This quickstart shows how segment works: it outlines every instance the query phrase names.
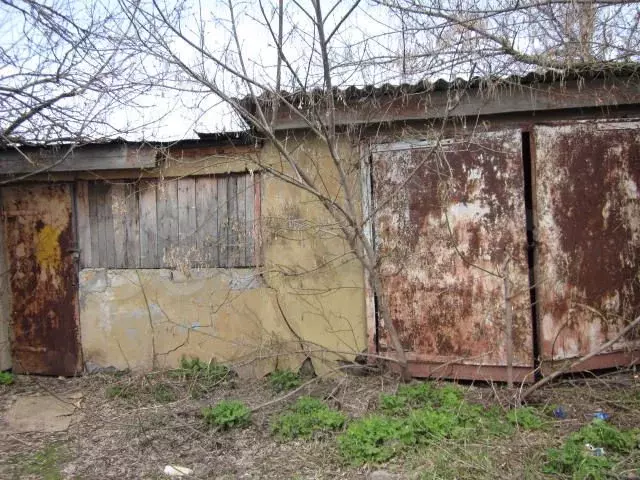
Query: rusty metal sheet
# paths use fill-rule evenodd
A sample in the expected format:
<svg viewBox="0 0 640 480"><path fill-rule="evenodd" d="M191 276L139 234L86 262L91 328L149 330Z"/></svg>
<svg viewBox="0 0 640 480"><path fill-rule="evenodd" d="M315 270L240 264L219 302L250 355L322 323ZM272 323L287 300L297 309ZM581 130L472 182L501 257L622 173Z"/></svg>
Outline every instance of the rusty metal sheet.
<svg viewBox="0 0 640 480"><path fill-rule="evenodd" d="M453 369L447 376L504 379L502 367L507 364L505 314L504 276L508 274L513 310L513 365L520 370L517 377L522 378L532 367L532 324L530 310L523 172L520 130L505 130L446 140L434 155L432 147L410 148L401 144L384 148L373 155L373 178L374 208L378 209L375 222L376 247L381 257L381 272L394 323L410 360L424 366L423 372L443 371L442 366L460 365L474 367ZM391 349L382 327L379 337L381 351Z"/></svg>
<svg viewBox="0 0 640 480"><path fill-rule="evenodd" d="M585 122L571 125L539 126L534 129L537 226L536 230L537 250L536 278L539 310L541 351L544 367L552 361L585 355L615 336L630 321L640 314L640 278L638 264L640 258L640 124L636 122ZM607 355L593 361L590 368L618 366L619 356ZM632 335L608 353L633 348L637 336Z"/></svg>
<svg viewBox="0 0 640 480"><path fill-rule="evenodd" d="M72 254L75 247L74 232L72 225L72 189L67 183L46 185L13 186L3 188L2 193L7 252L10 268L12 299L12 341L13 367L16 372L55 375L74 375L80 370L81 360L78 329L76 271Z"/></svg>

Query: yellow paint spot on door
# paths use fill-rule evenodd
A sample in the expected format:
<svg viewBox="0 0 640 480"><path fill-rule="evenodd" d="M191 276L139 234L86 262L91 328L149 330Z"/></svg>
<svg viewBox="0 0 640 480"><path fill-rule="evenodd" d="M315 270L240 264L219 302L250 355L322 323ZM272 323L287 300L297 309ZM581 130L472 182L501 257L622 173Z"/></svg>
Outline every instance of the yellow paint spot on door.
<svg viewBox="0 0 640 480"><path fill-rule="evenodd" d="M61 260L61 251L59 241L61 231L49 225L45 225L38 233L38 236L36 242L36 257L42 269L46 269L50 268L54 270L59 267Z"/></svg>

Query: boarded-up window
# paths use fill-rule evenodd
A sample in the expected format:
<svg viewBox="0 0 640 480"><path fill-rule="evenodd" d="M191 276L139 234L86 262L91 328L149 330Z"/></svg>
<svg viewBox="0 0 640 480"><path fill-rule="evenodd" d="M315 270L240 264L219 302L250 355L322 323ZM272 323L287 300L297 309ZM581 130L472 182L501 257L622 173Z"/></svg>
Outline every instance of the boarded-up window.
<svg viewBox="0 0 640 480"><path fill-rule="evenodd" d="M245 174L192 177L176 179L154 179L128 182L112 181L91 181L78 183L78 228L82 267L101 268L174 268L197 267L244 267L256 265L256 242L259 205L259 185L257 176Z"/></svg>

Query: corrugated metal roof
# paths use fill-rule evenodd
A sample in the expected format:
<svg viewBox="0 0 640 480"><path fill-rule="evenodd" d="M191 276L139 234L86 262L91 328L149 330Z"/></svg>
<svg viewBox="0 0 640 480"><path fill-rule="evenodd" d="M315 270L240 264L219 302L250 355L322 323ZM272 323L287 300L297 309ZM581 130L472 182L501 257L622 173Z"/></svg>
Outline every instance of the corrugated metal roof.
<svg viewBox="0 0 640 480"><path fill-rule="evenodd" d="M442 91L474 89L490 86L494 87L498 86L529 85L550 83L601 79L640 78L640 63L614 63L602 65L598 68L558 71L560 70L548 70L544 72L531 72L521 75L474 77L470 79L457 78L451 81L440 79L435 81L421 80L415 83L390 84L386 83L381 85L351 86L344 88L333 88L336 100L346 103L359 102L377 98L404 95L421 94ZM281 91L280 96L290 103L299 108L312 104L325 97L326 91L320 88L309 90L303 90L291 92ZM273 94L265 93L259 98L266 103L273 101ZM240 101L246 108L254 102L250 96L246 96Z"/></svg>

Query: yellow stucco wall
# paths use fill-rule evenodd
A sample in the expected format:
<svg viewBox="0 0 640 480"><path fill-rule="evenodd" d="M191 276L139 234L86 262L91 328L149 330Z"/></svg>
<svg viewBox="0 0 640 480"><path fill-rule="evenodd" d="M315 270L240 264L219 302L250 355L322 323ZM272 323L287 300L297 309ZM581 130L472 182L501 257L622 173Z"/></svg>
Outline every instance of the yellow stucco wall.
<svg viewBox="0 0 640 480"><path fill-rule="evenodd" d="M366 347L366 333L362 268L339 233L334 221L317 200L299 188L263 172L261 178L262 202L261 209L262 265L254 269L201 269L184 272L165 270L120 270L84 269L80 275L80 314L82 345L85 362L92 366L127 368L142 370L175 366L182 355L233 363L241 375L260 376L275 368L297 368L306 356L310 356L318 373L329 371L337 358L349 359ZM260 171L255 159L286 170L285 164L271 145L267 145L254 157L248 152L243 157L215 156L188 159L188 165L183 157L169 164L158 174L165 177L244 170ZM321 177L326 193L340 197L338 178L323 142L306 139L297 146L289 145L310 172ZM344 155L352 155L357 164L357 151L345 144ZM355 170L350 173L354 189L358 190L358 176Z"/></svg>

